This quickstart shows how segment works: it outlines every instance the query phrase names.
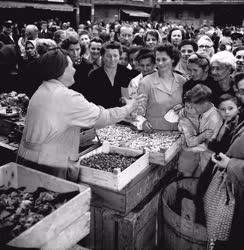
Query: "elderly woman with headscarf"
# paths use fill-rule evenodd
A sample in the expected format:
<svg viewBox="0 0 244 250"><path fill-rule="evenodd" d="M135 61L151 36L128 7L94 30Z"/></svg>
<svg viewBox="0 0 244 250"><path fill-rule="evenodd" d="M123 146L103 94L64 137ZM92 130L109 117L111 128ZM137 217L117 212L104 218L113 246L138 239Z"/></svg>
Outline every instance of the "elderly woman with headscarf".
<svg viewBox="0 0 244 250"><path fill-rule="evenodd" d="M143 96L139 96L135 99L129 100L125 106L119 108L105 109L87 101L83 95L68 88L74 83L74 76L75 70L72 62L70 58L63 50L56 48L47 52L39 58L39 70L42 83L30 100L24 129L18 153L18 162L26 166L66 179L77 181L79 180L79 169L76 169L71 163L78 160L80 133L80 129L93 127L98 128L118 122L135 110L142 100Z"/></svg>
<svg viewBox="0 0 244 250"><path fill-rule="evenodd" d="M231 52L225 51L220 51L213 55L214 56L210 59L211 73L211 74L213 78L218 84L220 88L219 93L215 93L219 96L226 93L230 94L234 96L235 95L234 86L234 82L231 75L235 71L236 67L236 60L234 56Z"/></svg>

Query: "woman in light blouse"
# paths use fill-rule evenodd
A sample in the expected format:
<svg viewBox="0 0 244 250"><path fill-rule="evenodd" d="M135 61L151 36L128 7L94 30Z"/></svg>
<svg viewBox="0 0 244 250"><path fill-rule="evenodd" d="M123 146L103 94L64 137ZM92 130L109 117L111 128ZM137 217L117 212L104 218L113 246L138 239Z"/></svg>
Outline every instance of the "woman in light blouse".
<svg viewBox="0 0 244 250"><path fill-rule="evenodd" d="M146 120L143 122L142 127L144 131L149 132L152 130L177 130L177 123L169 123L163 118L167 111L174 107L176 105L182 103L182 95L183 85L186 80L183 76L173 71L178 62L180 57L180 51L171 44L168 43L159 45L155 49L155 57L156 61L157 71L149 75L144 77L141 81L138 91L139 94L142 93L146 96L146 98L142 106L138 112L139 115L143 115Z"/></svg>

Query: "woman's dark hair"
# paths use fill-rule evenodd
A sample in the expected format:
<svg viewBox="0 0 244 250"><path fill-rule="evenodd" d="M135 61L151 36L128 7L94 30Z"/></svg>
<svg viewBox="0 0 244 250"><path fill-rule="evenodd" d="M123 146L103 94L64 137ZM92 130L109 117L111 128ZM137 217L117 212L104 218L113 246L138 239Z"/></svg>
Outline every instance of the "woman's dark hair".
<svg viewBox="0 0 244 250"><path fill-rule="evenodd" d="M204 70L208 67L210 67L210 62L208 58L209 57L207 57L203 55L197 54L199 53L195 53L189 57L187 62L188 64L191 63L197 64L199 66Z"/></svg>
<svg viewBox="0 0 244 250"><path fill-rule="evenodd" d="M158 43L160 38L159 36L159 32L156 30L150 30L148 31L147 31L144 37L145 44L146 42L147 36L150 35L156 38L156 39Z"/></svg>
<svg viewBox="0 0 244 250"><path fill-rule="evenodd" d="M62 35L65 35L67 33L63 30L58 30L54 32L53 37L54 40L58 45L61 41L62 43Z"/></svg>
<svg viewBox="0 0 244 250"><path fill-rule="evenodd" d="M103 44L105 42L100 38L96 37L92 39L91 40L89 46L89 48L92 42L99 43Z"/></svg>
<svg viewBox="0 0 244 250"><path fill-rule="evenodd" d="M242 47L237 47L236 50L235 48L233 52L232 52L235 57L237 55L235 54L239 51L244 50L244 46L240 46Z"/></svg>
<svg viewBox="0 0 244 250"><path fill-rule="evenodd" d="M48 51L40 57L39 56L38 62L39 72L39 76L41 81L47 81L53 79L57 79L61 76L62 76L65 70L65 69L68 65L67 52L58 47Z"/></svg>
<svg viewBox="0 0 244 250"><path fill-rule="evenodd" d="M174 67L178 64L180 57L180 51L174 46L170 43L166 42L168 43L161 44L155 47L154 51L155 57L156 59L156 52L165 52L173 61L173 67Z"/></svg>
<svg viewBox="0 0 244 250"><path fill-rule="evenodd" d="M234 102L237 106L238 108L241 104L241 103L239 99L237 97L227 93L222 95L219 97L219 107L222 102L227 101L229 100Z"/></svg>
<svg viewBox="0 0 244 250"><path fill-rule="evenodd" d="M85 51L86 53L86 48L84 44L80 45L79 41L77 36L73 35L70 35L70 36L63 41L62 40L61 47L62 49L67 50L69 49L70 45L74 45L79 44L80 46L81 51L80 54L81 56L84 55Z"/></svg>
<svg viewBox="0 0 244 250"><path fill-rule="evenodd" d="M100 52L102 57L105 53L107 49L118 49L120 55L122 54L122 50L121 45L120 43L115 41L111 41L111 42L104 43L102 47Z"/></svg>
<svg viewBox="0 0 244 250"><path fill-rule="evenodd" d="M145 45L144 42L143 36L142 38L140 35L135 35L134 40L133 38L132 44L138 46L144 46Z"/></svg>
<svg viewBox="0 0 244 250"><path fill-rule="evenodd" d="M197 104L201 104L207 101L210 101L212 93L211 89L209 88L205 85L201 84L197 84L190 90L185 93L184 98L186 100L192 103Z"/></svg>
<svg viewBox="0 0 244 250"><path fill-rule="evenodd" d="M74 36L70 35L69 37L62 41L61 46L62 49L68 50L70 45L75 45L79 43L79 40L77 36Z"/></svg>
<svg viewBox="0 0 244 250"><path fill-rule="evenodd" d="M143 48L141 49L140 49L136 57L136 59L139 63L140 60L150 58L153 64L154 63L155 65L155 56L152 50L147 48Z"/></svg>
<svg viewBox="0 0 244 250"><path fill-rule="evenodd" d="M193 49L195 53L198 49L198 46L196 42L194 40L188 39L184 39L186 40L181 40L183 41L179 44L178 48L181 49L181 47L185 46L186 45L190 45L194 48Z"/></svg>
<svg viewBox="0 0 244 250"><path fill-rule="evenodd" d="M171 38L172 32L176 30L180 30L182 35L182 40L184 40L186 36L184 30L183 30L179 28L175 28L177 27L173 28L169 31L168 36L168 40L171 44Z"/></svg>

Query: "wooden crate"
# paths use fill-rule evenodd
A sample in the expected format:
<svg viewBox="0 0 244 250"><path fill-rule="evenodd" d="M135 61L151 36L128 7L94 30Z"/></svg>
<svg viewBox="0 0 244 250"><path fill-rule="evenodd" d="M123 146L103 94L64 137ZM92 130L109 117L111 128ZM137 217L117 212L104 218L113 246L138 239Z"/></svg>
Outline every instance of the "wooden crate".
<svg viewBox="0 0 244 250"><path fill-rule="evenodd" d="M44 173L24 167L15 163L10 163L0 167L0 185L4 185L6 187L12 187L16 188L21 187L26 187L26 191L31 192L35 191L39 186L57 192L66 192L77 191L81 192L66 203L31 227L9 242L8 245L16 247L39 248L42 250L64 250L69 248L88 234L89 234L90 220L90 205L91 191L89 187L85 185L81 185L70 182Z"/></svg>
<svg viewBox="0 0 244 250"><path fill-rule="evenodd" d="M112 146L105 142L102 146L88 153L81 157L78 163L81 169L81 173L80 180L83 182L116 191L120 191L121 190L138 175L146 169L149 168L149 152L143 152L136 150L129 149ZM132 156L134 157L142 155L135 162L128 167L122 171L118 173L113 173L84 166L79 164L81 159L88 158L93 155L99 154L100 153L117 153L126 156Z"/></svg>
<svg viewBox="0 0 244 250"><path fill-rule="evenodd" d="M164 151L159 152L149 151L149 162L151 162L151 163L164 166L166 164L171 161L175 154L176 153L178 153L181 149L182 142L182 138L180 136L169 148Z"/></svg>
<svg viewBox="0 0 244 250"><path fill-rule="evenodd" d="M161 182L166 175L172 171L176 170L178 162L178 155L177 151L172 152L171 159L165 166L151 165L142 172L137 176L124 188L120 191L115 191L100 187L95 185L91 185L92 193L92 198L91 202L92 206L109 208L115 210L117 213L125 215L127 214L134 208L149 194L150 194L155 187L157 185Z"/></svg>
<svg viewBox="0 0 244 250"><path fill-rule="evenodd" d="M129 215L123 216L117 215L115 211L108 209L93 207L91 209L91 223L90 244L90 248L97 250L141 250L152 249L156 248L157 242L156 235L158 206L158 202L159 194L157 193L141 206L128 214Z"/></svg>

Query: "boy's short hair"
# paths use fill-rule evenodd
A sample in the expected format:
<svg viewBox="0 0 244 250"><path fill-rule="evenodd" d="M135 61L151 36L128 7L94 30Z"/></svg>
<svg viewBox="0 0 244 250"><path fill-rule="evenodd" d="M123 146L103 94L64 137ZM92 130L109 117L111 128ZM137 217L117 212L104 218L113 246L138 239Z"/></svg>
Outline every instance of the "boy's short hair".
<svg viewBox="0 0 244 250"><path fill-rule="evenodd" d="M210 101L212 93L211 89L205 85L201 84L197 84L190 90L185 93L184 98L184 99L189 100L189 102L196 104L200 104L205 102Z"/></svg>
<svg viewBox="0 0 244 250"><path fill-rule="evenodd" d="M238 108L241 104L240 101L237 97L227 93L224 94L219 97L219 107L222 102L230 100L234 102L237 106Z"/></svg>

